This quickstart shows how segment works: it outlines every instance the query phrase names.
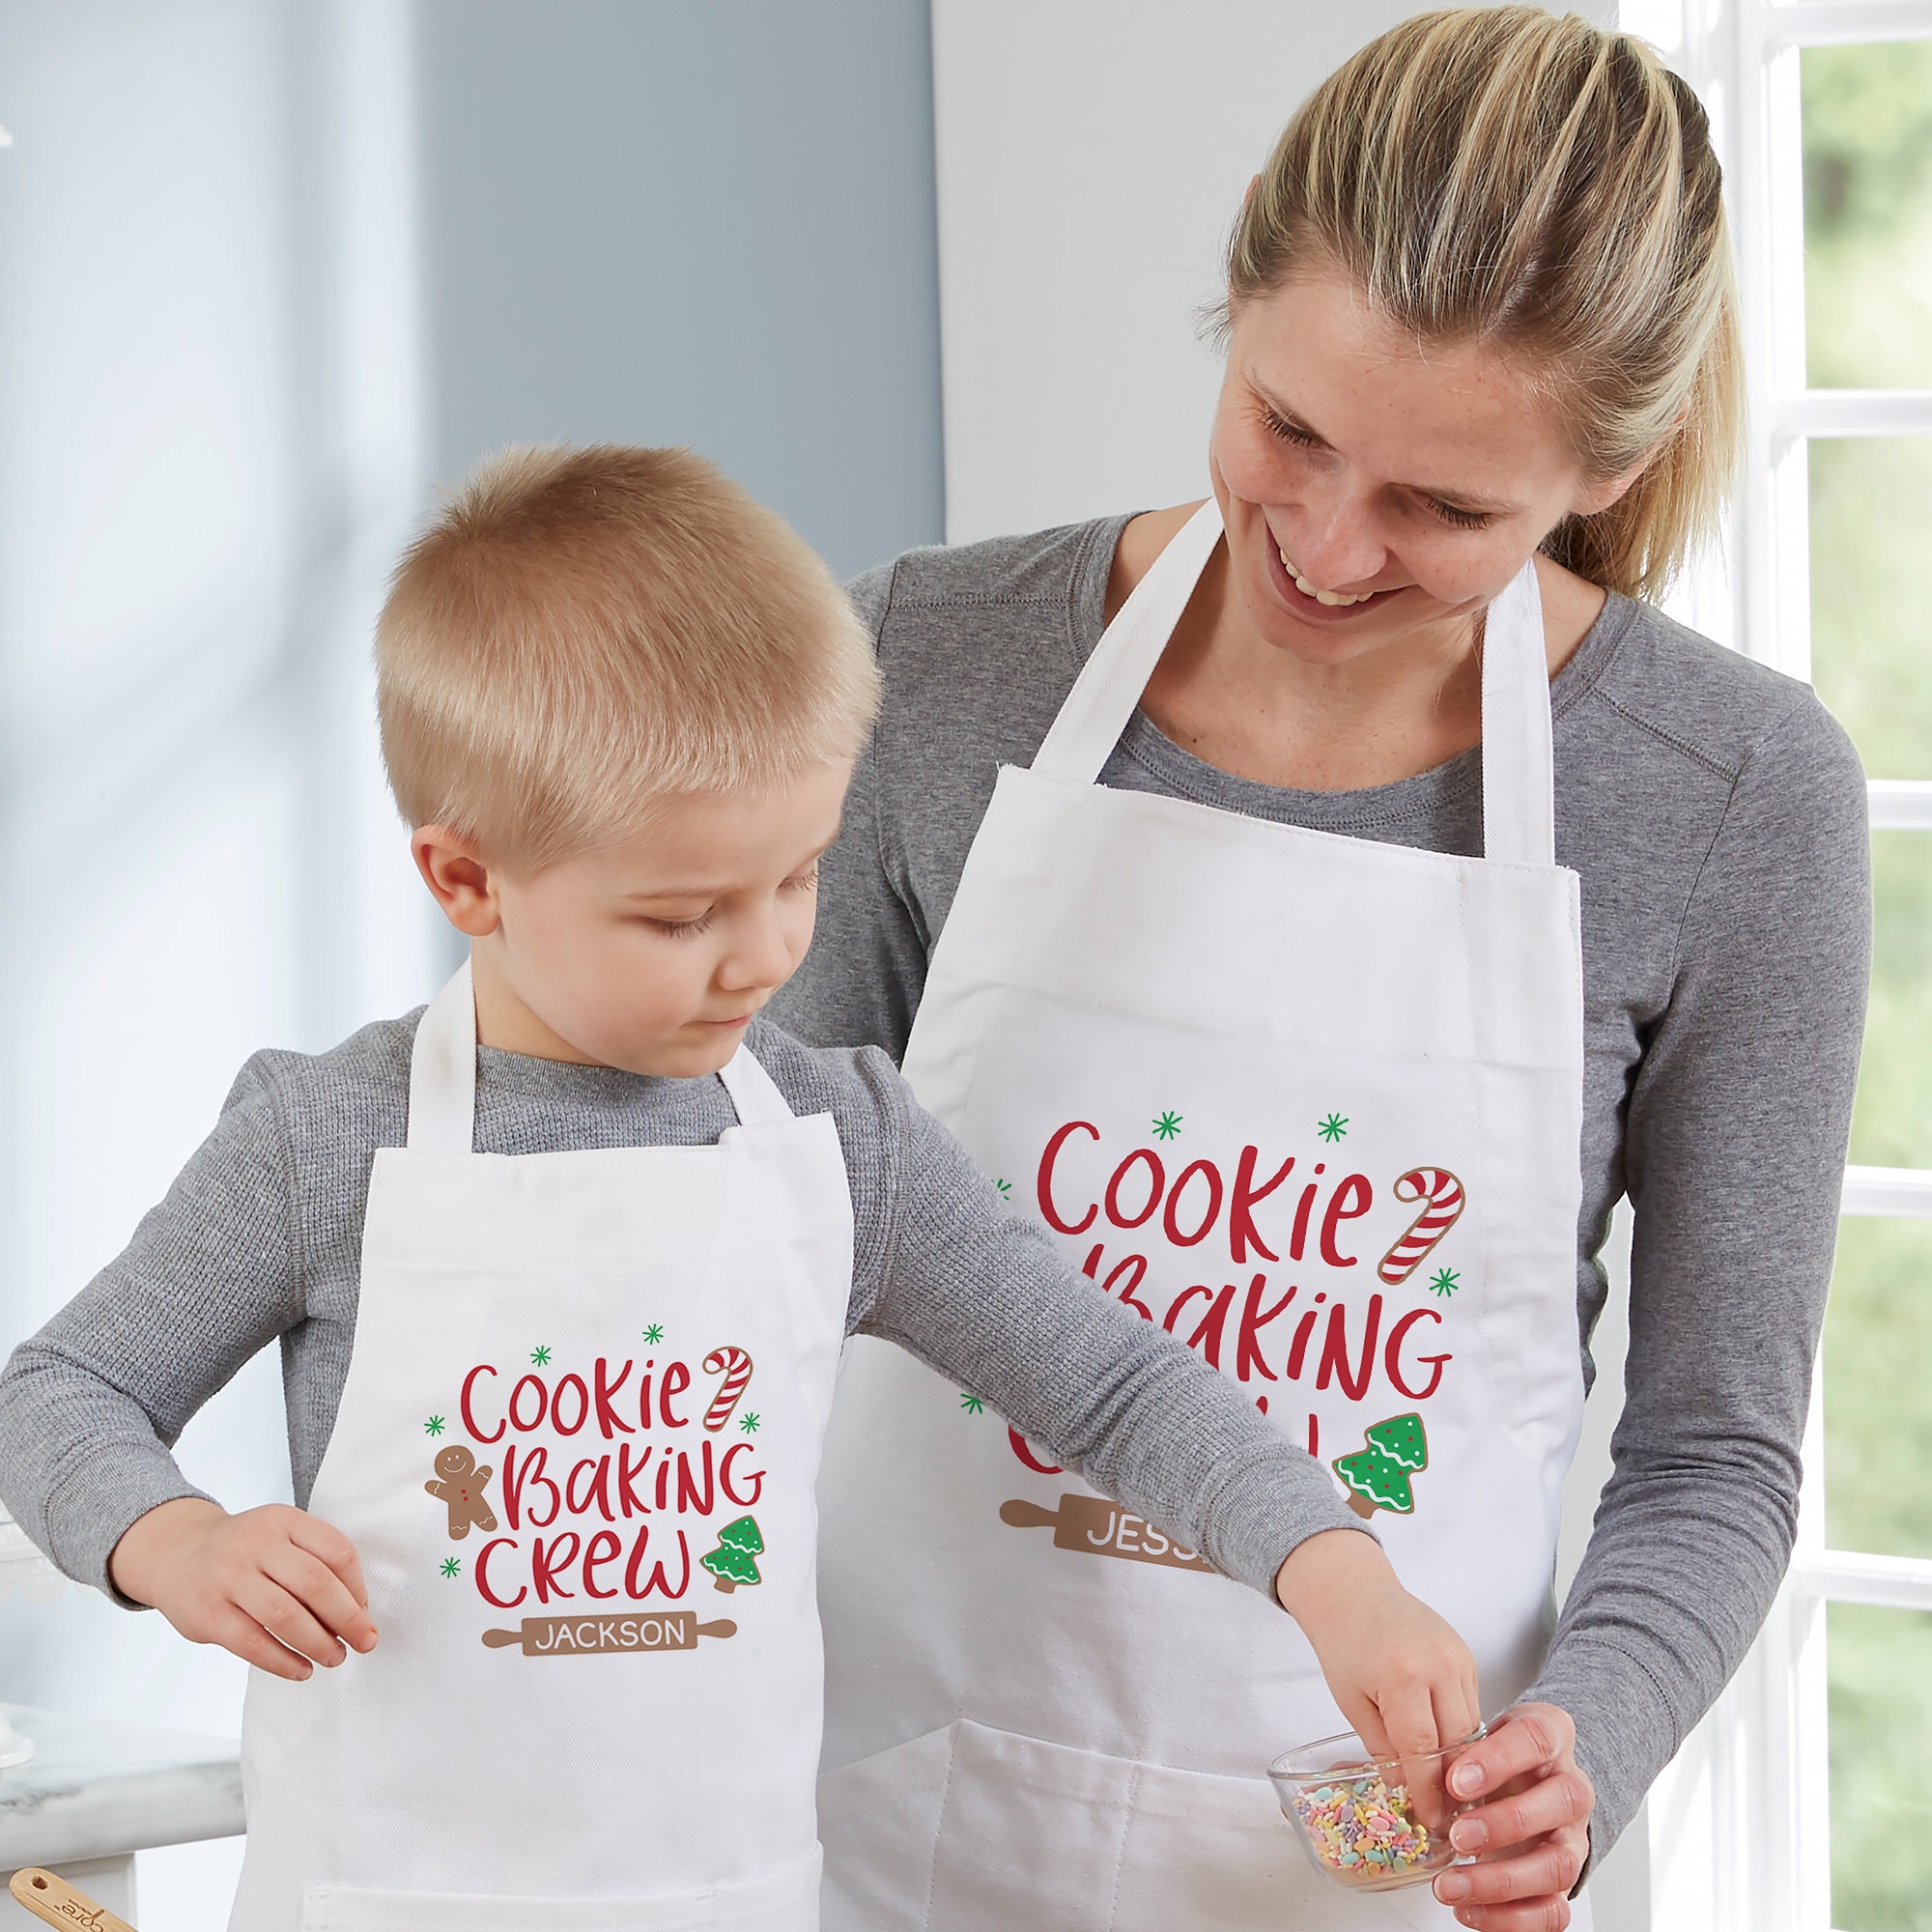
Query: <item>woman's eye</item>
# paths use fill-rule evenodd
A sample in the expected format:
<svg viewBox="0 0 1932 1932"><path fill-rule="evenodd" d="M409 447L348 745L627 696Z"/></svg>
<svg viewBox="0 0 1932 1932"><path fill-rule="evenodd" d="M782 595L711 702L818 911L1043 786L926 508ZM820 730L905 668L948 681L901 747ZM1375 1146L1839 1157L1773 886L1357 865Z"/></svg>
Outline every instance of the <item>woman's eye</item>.
<svg viewBox="0 0 1932 1932"><path fill-rule="evenodd" d="M1263 418L1267 429L1276 439L1299 447L1316 447L1320 440L1305 429L1290 423L1270 409L1263 408Z"/></svg>
<svg viewBox="0 0 1932 1932"><path fill-rule="evenodd" d="M1493 521L1492 514L1466 510L1433 498L1425 498L1428 508L1439 521L1458 528L1476 530L1488 527Z"/></svg>

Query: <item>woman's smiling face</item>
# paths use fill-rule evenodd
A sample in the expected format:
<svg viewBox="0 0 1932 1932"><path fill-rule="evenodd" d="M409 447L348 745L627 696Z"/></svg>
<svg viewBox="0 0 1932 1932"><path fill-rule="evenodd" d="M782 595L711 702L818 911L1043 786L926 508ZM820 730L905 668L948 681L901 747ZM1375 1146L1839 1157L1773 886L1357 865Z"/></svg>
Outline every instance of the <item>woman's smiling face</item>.
<svg viewBox="0 0 1932 1932"><path fill-rule="evenodd" d="M1228 364L1209 450L1213 483L1228 529L1232 596L1262 639L1313 665L1338 664L1434 631L1494 597L1565 516L1605 508L1638 472L1592 485L1540 385L1485 343L1421 343L1378 313L1353 279L1336 269L1311 267L1269 295L1241 304L1232 319Z"/></svg>

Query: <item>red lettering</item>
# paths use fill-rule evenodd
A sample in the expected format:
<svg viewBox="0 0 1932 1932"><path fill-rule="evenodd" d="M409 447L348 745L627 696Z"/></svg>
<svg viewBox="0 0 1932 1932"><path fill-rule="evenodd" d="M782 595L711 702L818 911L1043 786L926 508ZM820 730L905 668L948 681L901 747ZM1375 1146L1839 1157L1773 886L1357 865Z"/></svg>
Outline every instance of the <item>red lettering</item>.
<svg viewBox="0 0 1932 1932"><path fill-rule="evenodd" d="M460 1407L467 1433L477 1442L483 1444L494 1443L504 1435L506 1424L500 1421L493 1434L485 1432L475 1418L471 1405L472 1390L477 1378L486 1375L495 1377L498 1372L491 1365L478 1365L470 1370L463 1382L460 1399Z"/></svg>
<svg viewBox="0 0 1932 1932"><path fill-rule="evenodd" d="M1440 1383L1444 1365L1453 1359L1452 1353L1418 1356L1417 1361L1432 1368L1426 1387L1412 1388L1404 1376L1401 1359L1401 1350L1410 1328L1425 1319L1439 1323L1442 1319L1438 1311L1429 1308L1417 1308L1407 1312L1391 1327L1384 1350L1384 1368L1389 1380L1406 1398L1416 1401L1425 1400L1434 1395Z"/></svg>
<svg viewBox="0 0 1932 1932"><path fill-rule="evenodd" d="M1220 1369L1220 1351L1225 1321L1231 1308L1235 1292L1233 1285L1227 1285L1220 1292L1193 1334L1188 1339L1188 1346L1202 1350L1212 1367Z"/></svg>
<svg viewBox="0 0 1932 1932"><path fill-rule="evenodd" d="M611 1459L608 1454L598 1458L580 1461L572 1467L565 1484L565 1502L572 1515L586 1513L594 1507L607 1522L614 1520L609 1493ZM587 1471L591 1477L581 1498L579 1492L580 1477Z"/></svg>
<svg viewBox="0 0 1932 1932"><path fill-rule="evenodd" d="M689 1427L689 1419L676 1416L669 1406L672 1395L680 1394L690 1386L691 1375L686 1365L680 1361L674 1361L668 1366L660 1378L659 1412L666 1428Z"/></svg>
<svg viewBox="0 0 1932 1932"><path fill-rule="evenodd" d="M635 1601L657 1592L672 1600L681 1599L689 1585L690 1576L689 1547L683 1531L676 1532L682 1565L681 1578L676 1589L671 1589L663 1562L654 1563L642 1589L638 1584L650 1535L650 1525L644 1524L639 1526L626 1569L625 1585L626 1594Z"/></svg>
<svg viewBox="0 0 1932 1932"><path fill-rule="evenodd" d="M619 1593L616 1588L601 1589L597 1586L597 1572L606 1564L616 1559L622 1548L621 1539L614 1531L607 1528L596 1532L586 1546L583 1570L583 1587L588 1596L598 1599L615 1598Z"/></svg>
<svg viewBox="0 0 1932 1932"><path fill-rule="evenodd" d="M497 1595L492 1587L489 1577L489 1561L493 1551L503 1547L518 1548L513 1538L496 1538L485 1544L477 1555L473 1576L480 1594L495 1606L507 1609L520 1605L527 1596L527 1587L521 1584L515 1597L505 1599Z"/></svg>
<svg viewBox="0 0 1932 1932"><path fill-rule="evenodd" d="M527 1514L530 1526L544 1529L555 1521L561 1506L561 1495L557 1485L546 1476L547 1449L541 1445L526 1449L520 1461L517 1445L511 1444L506 1453L503 1477L503 1492L509 1524L513 1530L521 1528L521 1515ZM526 1487L548 1493L548 1511L540 1518L535 1511L525 1511L523 1496Z"/></svg>
<svg viewBox="0 0 1932 1932"><path fill-rule="evenodd" d="M726 1451L720 1463L718 1475L719 1487L726 1497L740 1507L748 1508L756 1504L761 1493L764 1471L755 1469L744 1479L747 1487L741 1491L732 1466L739 1456L755 1454L753 1444L742 1441L733 1445Z"/></svg>
<svg viewBox="0 0 1932 1932"><path fill-rule="evenodd" d="M1247 1261L1249 1249L1270 1262L1280 1259L1261 1237L1251 1212L1255 1205L1268 1198L1285 1180L1296 1163L1291 1155L1268 1181L1258 1187L1253 1183L1260 1150L1252 1145L1242 1150L1229 1205L1229 1235L1232 1259L1237 1265Z"/></svg>
<svg viewBox="0 0 1932 1932"><path fill-rule="evenodd" d="M619 1420L611 1405L613 1399L628 1378L634 1365L628 1358L614 1381L607 1379L608 1360L599 1356L594 1367L594 1398L600 1431L605 1439L613 1439L613 1433L632 1434L631 1426Z"/></svg>
<svg viewBox="0 0 1932 1932"><path fill-rule="evenodd" d="M561 1435L570 1436L581 1431L589 1415L589 1395L585 1384L581 1377L573 1373L562 1377L551 1401L551 1419L553 1428ZM576 1420L567 1427L563 1419L563 1403L565 1392L575 1387L577 1406Z"/></svg>
<svg viewBox="0 0 1932 1932"><path fill-rule="evenodd" d="M653 1450L650 1445L643 1446L634 1467L631 1463L632 1445L620 1442L617 1471L619 1507L626 1520L635 1512L641 1515L650 1513L649 1507L637 1492L636 1483L644 1476Z"/></svg>
<svg viewBox="0 0 1932 1932"><path fill-rule="evenodd" d="M1164 1229L1170 1241L1179 1247L1192 1246L1204 1239L1218 1219L1224 1194L1224 1183L1217 1168L1210 1160L1201 1159L1193 1162L1182 1171L1168 1197L1163 1219ZM1209 1190L1206 1213L1193 1234L1184 1236L1179 1229L1178 1211L1181 1198L1191 1179L1198 1175L1205 1177Z"/></svg>
<svg viewBox="0 0 1932 1932"><path fill-rule="evenodd" d="M1212 1292L1203 1284L1189 1287L1171 1303L1163 1321L1163 1327L1171 1334L1175 1332L1176 1325L1182 1311L1196 1295L1211 1300Z"/></svg>
<svg viewBox="0 0 1932 1932"><path fill-rule="evenodd" d="M565 1588L558 1579L558 1573L565 1571L577 1559L581 1547L581 1539L575 1531L567 1531L549 1545L539 1536L533 1544L532 1577L540 1603L549 1604L553 1595L571 1600L576 1594Z"/></svg>
<svg viewBox="0 0 1932 1932"><path fill-rule="evenodd" d="M1303 1314L1298 1321L1284 1373L1288 1379L1298 1379L1302 1372L1306 1351L1311 1334L1319 1319L1319 1310L1312 1308ZM1316 1298L1318 1303L1326 1297L1319 1293Z"/></svg>
<svg viewBox="0 0 1932 1932"><path fill-rule="evenodd" d="M1358 1366L1351 1371L1346 1341L1347 1305L1338 1302L1331 1310L1316 1382L1318 1389L1327 1387L1332 1370L1351 1402L1363 1399L1374 1365L1383 1299L1378 1293L1371 1296Z"/></svg>
<svg viewBox="0 0 1932 1932"><path fill-rule="evenodd" d="M1266 1286L1266 1274L1256 1272L1248 1289L1238 1330L1236 1375L1242 1381L1249 1379L1251 1366L1269 1381L1279 1378L1265 1365L1258 1345L1259 1331L1279 1316L1295 1296L1297 1290L1293 1285L1264 1313L1261 1312L1261 1301Z"/></svg>
<svg viewBox="0 0 1932 1932"><path fill-rule="evenodd" d="M1144 1257L1133 1255L1125 1258L1113 1268L1102 1285L1103 1292L1113 1294L1119 1282L1118 1298L1133 1309L1145 1320L1152 1321L1151 1310L1134 1297L1133 1290L1145 1279L1148 1264Z"/></svg>
<svg viewBox="0 0 1932 1932"><path fill-rule="evenodd" d="M660 1457L659 1466L654 1494L655 1507L658 1512L665 1512L668 1507L668 1499L669 1479L672 1472L672 1464L668 1452Z"/></svg>
<svg viewBox="0 0 1932 1932"><path fill-rule="evenodd" d="M1297 1205L1292 1235L1290 1252L1290 1261L1298 1262L1304 1259L1306 1240L1312 1205L1319 1190L1319 1183L1312 1181L1304 1186ZM1323 1164L1318 1163L1314 1171L1318 1175L1323 1171Z"/></svg>
<svg viewBox="0 0 1932 1932"><path fill-rule="evenodd" d="M1165 1187L1165 1171L1157 1155L1151 1149L1138 1149L1125 1157L1117 1168L1108 1184L1105 1197L1106 1213L1110 1221L1123 1229L1134 1229L1145 1223L1158 1208ZM1128 1217L1122 1212L1120 1203L1120 1189L1135 1166L1146 1163L1149 1175L1150 1192L1145 1208L1136 1215Z"/></svg>
<svg viewBox="0 0 1932 1932"><path fill-rule="evenodd" d="M714 1477L711 1442L707 1439L701 1442L701 1466L703 1482L701 1493L692 1482L691 1460L685 1452L679 1451L677 1457L677 1509L680 1514L695 1508L696 1513L708 1516L714 1508Z"/></svg>
<svg viewBox="0 0 1932 1932"><path fill-rule="evenodd" d="M528 1433L542 1426L548 1411L548 1392L540 1378L526 1374L516 1384L511 1396L508 1413L510 1425L522 1432ZM533 1390L537 1406L533 1418L526 1420L520 1412L520 1399L526 1388Z"/></svg>
<svg viewBox="0 0 1932 1932"><path fill-rule="evenodd" d="M1324 1213L1321 1236L1321 1257L1330 1266L1343 1267L1356 1265L1356 1259L1341 1255L1335 1245L1335 1234L1342 1220L1356 1218L1368 1212L1373 1199L1372 1187L1365 1177L1358 1174L1347 1177L1338 1187ZM1344 1205L1353 1200L1354 1206Z"/></svg>
<svg viewBox="0 0 1932 1932"><path fill-rule="evenodd" d="M1063 1146L1073 1133L1084 1131L1097 1142L1100 1138L1097 1128L1086 1122L1075 1121L1063 1125L1051 1136L1043 1151L1037 1178L1037 1194L1042 1216L1051 1227L1062 1234L1078 1235L1092 1226L1098 1212L1097 1204L1088 1208L1083 1218L1074 1224L1061 1218L1051 1193L1053 1171Z"/></svg>
<svg viewBox="0 0 1932 1932"><path fill-rule="evenodd" d="M1064 1472L1061 1466L1046 1464L1034 1455L1025 1437L1015 1429L1009 1427L1009 1443L1015 1456L1025 1466L1042 1475L1057 1475Z"/></svg>

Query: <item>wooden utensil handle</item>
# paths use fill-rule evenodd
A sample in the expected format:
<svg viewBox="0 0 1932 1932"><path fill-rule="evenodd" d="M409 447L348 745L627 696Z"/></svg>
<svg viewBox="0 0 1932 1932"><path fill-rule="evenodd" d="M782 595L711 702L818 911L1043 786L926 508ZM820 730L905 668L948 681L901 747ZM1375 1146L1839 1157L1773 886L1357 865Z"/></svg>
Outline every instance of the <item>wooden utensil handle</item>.
<svg viewBox="0 0 1932 1932"><path fill-rule="evenodd" d="M13 1896L27 1910L45 1922L56 1926L88 1928L88 1932L134 1932L134 1928L68 1883L57 1874L41 1868L25 1867L14 1872L9 1885Z"/></svg>

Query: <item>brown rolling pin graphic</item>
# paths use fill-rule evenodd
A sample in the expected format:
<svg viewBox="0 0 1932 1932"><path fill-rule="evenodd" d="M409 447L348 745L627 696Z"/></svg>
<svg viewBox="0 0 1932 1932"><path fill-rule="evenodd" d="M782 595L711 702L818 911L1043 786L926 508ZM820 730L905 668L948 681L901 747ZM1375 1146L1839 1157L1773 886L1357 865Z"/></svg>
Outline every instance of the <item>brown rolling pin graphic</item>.
<svg viewBox="0 0 1932 1932"><path fill-rule="evenodd" d="M696 1650L699 1637L727 1638L735 1634L737 1624L727 1619L700 1623L691 1610L659 1612L524 1618L518 1630L494 1629L483 1632L482 1640L487 1647L503 1648L520 1644L525 1657L579 1656L633 1652Z"/></svg>
<svg viewBox="0 0 1932 1932"><path fill-rule="evenodd" d="M90 1932L133 1932L133 1928L55 1873L40 1868L26 1867L14 1872L9 1886L12 1895L29 1912L47 1923L59 1926L90 1928Z"/></svg>
<svg viewBox="0 0 1932 1932"><path fill-rule="evenodd" d="M1049 1510L1023 1499L1009 1499L1000 1507L1001 1520L1017 1528L1052 1527L1057 1548L1211 1573L1211 1567L1201 1555L1175 1543L1154 1525L1108 1500L1065 1492L1061 1497L1058 1511Z"/></svg>

